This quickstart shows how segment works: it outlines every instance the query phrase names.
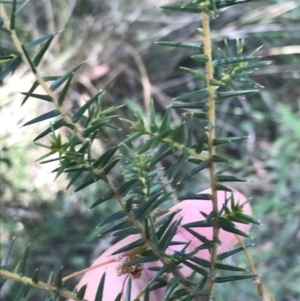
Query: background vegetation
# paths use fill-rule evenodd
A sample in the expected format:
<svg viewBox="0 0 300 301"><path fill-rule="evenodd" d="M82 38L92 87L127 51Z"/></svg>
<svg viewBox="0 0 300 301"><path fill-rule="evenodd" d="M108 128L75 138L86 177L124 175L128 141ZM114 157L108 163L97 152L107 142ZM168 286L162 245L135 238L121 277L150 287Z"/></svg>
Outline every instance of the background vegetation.
<svg viewBox="0 0 300 301"><path fill-rule="evenodd" d="M219 127L225 136L251 136L247 140L223 149L226 154L234 159L232 171L248 179L249 183L237 186L239 190L253 197L254 216L264 221L262 226L254 227L251 233L256 245L251 252L263 281L278 301L300 301L300 289L298 282L300 271L300 106L300 1L267 0L259 1L223 10L220 17L212 25L216 46L222 38L227 37L229 46L234 50L235 38L245 38L248 53L263 43L259 54L273 63L256 73L252 77L267 88L261 93L246 99L237 98L219 107L218 116ZM173 96L195 89L196 83L180 70L179 66L191 67L192 62L187 54L154 44L158 40L181 40L198 41L200 36L194 36L195 28L200 26L200 17L181 14L174 18L172 13L162 11L157 7L174 1L131 0L76 0L31 1L16 26L32 35L23 37L29 41L49 32L66 29L56 37L51 50L44 61L43 71L54 74L62 74L84 60L88 60L75 77L75 82L69 102L69 107L77 107L100 89L106 89L106 104L113 105L126 104L139 108L143 114L147 114L151 96L154 100L157 111L163 113ZM22 124L40 114L48 111L47 105L30 98L21 110L22 95L14 91L25 92L33 80L25 67L17 70L14 76L6 78L0 87L1 101L1 185L0 189L1 207L1 254L11 237L17 236L14 258L20 257L27 244L31 244L31 269L38 267L42 278L50 270L57 270L64 264L66 274L84 268L113 241L113 237L98 238L96 227L102 217L116 210L117 206L110 202L91 211L86 210L103 188L99 183L73 195L71 190L65 191L67 181L62 177L54 183L50 165L43 166L35 163L35 159L42 155L42 150L31 143L37 133L47 126L47 122L24 128ZM218 301L227 300L230 289L239 292L235 300L257 300L254 286L250 280L238 283L236 288L228 286L220 288ZM183 190L197 192L205 187L205 173L184 184ZM11 282L7 281L1 293L3 300L11 300ZM99 150L119 141L124 137L115 135L108 137L106 145L99 145ZM117 113L128 117L130 113L125 107ZM169 166L178 158L173 157L163 163ZM233 111L230 102L235 102Z"/></svg>

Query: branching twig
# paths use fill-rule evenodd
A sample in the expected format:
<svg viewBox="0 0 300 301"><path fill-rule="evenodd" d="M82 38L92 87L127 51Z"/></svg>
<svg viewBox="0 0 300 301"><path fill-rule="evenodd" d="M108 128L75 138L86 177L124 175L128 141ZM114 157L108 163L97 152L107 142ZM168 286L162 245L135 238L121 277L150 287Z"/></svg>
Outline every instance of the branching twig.
<svg viewBox="0 0 300 301"><path fill-rule="evenodd" d="M23 49L22 44L15 30L10 28L10 20L3 5L0 3L0 15L5 25L10 32L12 40L16 48L20 53L23 61L29 68L35 77L37 81L44 90L52 99L54 105L66 123L72 125L76 129L75 134L76 132L77 137L84 145L87 141L82 134L80 130L68 114L64 112L62 108L59 104L58 99L51 89L48 86L43 78L40 74L38 70L29 62L25 54ZM114 197L117 201L121 207L131 224L139 230L141 235L145 241L146 245L157 255L158 255L163 264L171 269L174 275L187 290L191 292L193 290L190 285L186 280L177 267L172 264L169 259L163 256L158 249L152 239L147 237L143 224L137 219L133 213L127 210L121 194L119 194L117 189L114 185L110 178L107 176L105 183L108 188L114 192ZM88 164L89 169L93 171L97 176L103 175L103 168L95 168L89 165ZM29 277L28 283L32 283ZM19 278L14 274L10 274L13 276ZM23 279L27 279L26 277Z"/></svg>
<svg viewBox="0 0 300 301"><path fill-rule="evenodd" d="M32 281L32 279L28 277L19 275L20 274L13 273L3 269L0 269L0 277L5 278L11 279L18 282L24 283L37 288L51 292L58 291L59 294L64 297L68 299L71 299L77 301L86 301L85 299L81 299L77 297L77 295L63 288L59 289L59 288L53 285L44 283L40 281L36 282Z"/></svg>

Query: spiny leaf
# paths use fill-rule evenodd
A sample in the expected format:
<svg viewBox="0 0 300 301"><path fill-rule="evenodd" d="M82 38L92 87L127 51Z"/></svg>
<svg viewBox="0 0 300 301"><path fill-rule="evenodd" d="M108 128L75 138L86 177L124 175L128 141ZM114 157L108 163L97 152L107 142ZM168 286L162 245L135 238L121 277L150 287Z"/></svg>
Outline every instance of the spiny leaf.
<svg viewBox="0 0 300 301"><path fill-rule="evenodd" d="M230 160L221 156L215 155L213 155L212 160L213 162L217 162L228 163L230 162Z"/></svg>
<svg viewBox="0 0 300 301"><path fill-rule="evenodd" d="M31 93L21 92L21 94L26 95L24 96L36 98L50 102L52 102L53 101L51 96L42 94L35 94Z"/></svg>
<svg viewBox="0 0 300 301"><path fill-rule="evenodd" d="M228 98L232 97L241 96L245 95L259 92L259 90L254 90L255 89L251 90L239 90L235 91L219 92L216 93L215 96L217 100Z"/></svg>
<svg viewBox="0 0 300 301"><path fill-rule="evenodd" d="M24 54L30 66L30 70L31 69L33 73L37 73L36 72L35 66L34 66L32 61L31 60L27 51L24 45L22 44L21 46Z"/></svg>
<svg viewBox="0 0 300 301"><path fill-rule="evenodd" d="M179 4L165 5L160 7L163 9L175 11L191 13L195 13L198 14L203 11L203 7L199 4L190 3L186 4Z"/></svg>
<svg viewBox="0 0 300 301"><path fill-rule="evenodd" d="M248 64L247 66L239 67L237 69L238 72L248 72L253 70L257 70L262 67L264 67L272 63L271 61L260 61L262 62L258 62L253 64Z"/></svg>
<svg viewBox="0 0 300 301"><path fill-rule="evenodd" d="M52 132L52 130L56 130L64 126L66 126L70 128L73 128L73 126L69 124L68 124L62 119L61 119L57 121L52 124L52 129L51 126L44 131L36 137L33 141L39 140L41 138Z"/></svg>
<svg viewBox="0 0 300 301"><path fill-rule="evenodd" d="M131 298L131 294L132 278L130 277L129 276L125 295L125 300L123 301L129 301L133 300Z"/></svg>
<svg viewBox="0 0 300 301"><path fill-rule="evenodd" d="M123 293L121 291L117 296L114 301L121 301L122 297L123 297Z"/></svg>
<svg viewBox="0 0 300 301"><path fill-rule="evenodd" d="M26 248L21 260L20 260L16 269L16 273L21 274L19 275L24 275L25 273L26 264L29 252L30 246L29 244Z"/></svg>
<svg viewBox="0 0 300 301"><path fill-rule="evenodd" d="M238 271L247 272L247 270L243 268L235 266L225 264L217 263L215 264L215 268L223 270L234 271Z"/></svg>
<svg viewBox="0 0 300 301"><path fill-rule="evenodd" d="M186 42L167 41L166 41L159 41L154 43L164 46L170 47L181 48L198 51L201 52L203 51L203 45L202 43Z"/></svg>
<svg viewBox="0 0 300 301"><path fill-rule="evenodd" d="M206 132L204 132L202 136L200 138L195 150L197 154L200 154L203 150L204 144L207 142L208 138L208 133Z"/></svg>
<svg viewBox="0 0 300 301"><path fill-rule="evenodd" d="M105 230L100 232L99 236L107 234L115 231L127 229L126 228L132 227L131 222L127 221L123 221L125 222L122 222L116 225L112 226Z"/></svg>
<svg viewBox="0 0 300 301"><path fill-rule="evenodd" d="M57 288L61 288L63 283L62 281L62 277L63 267L61 267L58 272L55 279L55 285Z"/></svg>
<svg viewBox="0 0 300 301"><path fill-rule="evenodd" d="M225 144L241 140L246 139L250 138L248 137L250 136L243 136L239 137L234 137L222 138L218 138L213 140L213 145L216 146L223 144Z"/></svg>
<svg viewBox="0 0 300 301"><path fill-rule="evenodd" d="M77 122L82 116L87 109L91 106L93 102L97 100L97 99L103 92L104 91L100 91L90 99L80 108L77 111L72 117L72 121L75 122ZM70 76L71 76L72 73L66 78L66 79Z"/></svg>
<svg viewBox="0 0 300 301"><path fill-rule="evenodd" d="M97 227L101 227L109 223L117 221L125 217L125 214L123 210L116 212L104 219Z"/></svg>
<svg viewBox="0 0 300 301"><path fill-rule="evenodd" d="M190 68L180 67L180 69L181 69L192 75L198 79L202 81L206 81L207 76L205 75L207 74L202 73L202 72L191 69Z"/></svg>
<svg viewBox="0 0 300 301"><path fill-rule="evenodd" d="M90 127L89 127L82 132L82 135L85 137L89 137L91 135L93 136L97 134L98 130L103 126L109 122L109 120L105 118L101 118L97 123ZM94 139L93 137L92 139Z"/></svg>
<svg viewBox="0 0 300 301"><path fill-rule="evenodd" d="M38 269L35 269L34 273L33 274L31 279L34 283L38 283L39 279L38 273Z"/></svg>
<svg viewBox="0 0 300 301"><path fill-rule="evenodd" d="M194 199L195 200L211 200L211 194L189 194L185 195L177 198L180 200Z"/></svg>
<svg viewBox="0 0 300 301"><path fill-rule="evenodd" d="M23 101L22 100L21 106L23 105L32 94L33 91L39 86L39 82L37 81L35 81L31 87ZM58 76L50 76L46 77L43 77L43 79L45 82L55 80L60 77ZM50 101L52 101L51 99Z"/></svg>
<svg viewBox="0 0 300 301"><path fill-rule="evenodd" d="M67 82L64 87L60 95L59 96L58 101L58 105L61 106L62 106L64 100L66 96L68 91L73 77L73 72L68 79Z"/></svg>
<svg viewBox="0 0 300 301"><path fill-rule="evenodd" d="M232 276L218 277L215 278L215 283L219 283L230 282L235 281L248 279L257 277L259 275L236 275Z"/></svg>
<svg viewBox="0 0 300 301"><path fill-rule="evenodd" d="M115 147L110 149L103 154L94 162L93 166L96 168L100 166L104 167L113 156L118 149L118 147Z"/></svg>
<svg viewBox="0 0 300 301"><path fill-rule="evenodd" d="M173 218L177 213L178 212L172 212L172 213L160 219L159 222L162 223L162 224L159 229L157 233L157 237L160 239L165 232L168 228Z"/></svg>
<svg viewBox="0 0 300 301"><path fill-rule="evenodd" d="M84 63L83 63L78 64L78 65L68 72L61 76L51 84L50 88L53 92L54 91L60 87L70 76L72 74L76 72Z"/></svg>
<svg viewBox="0 0 300 301"><path fill-rule="evenodd" d="M218 260L222 260L231 256L242 251L243 251L243 247L239 247L230 251L218 254L218 257L217 255ZM255 245L253 244L249 245L247 245L246 248L248 248Z"/></svg>
<svg viewBox="0 0 300 301"><path fill-rule="evenodd" d="M82 174L86 169L87 168L81 167L72 178L68 184L66 188L67 189L69 189Z"/></svg>
<svg viewBox="0 0 300 301"><path fill-rule="evenodd" d="M183 263L187 266L191 268L194 271L204 276L207 276L208 274L208 272L202 268L189 262L190 261L184 261Z"/></svg>
<svg viewBox="0 0 300 301"><path fill-rule="evenodd" d="M39 122L52 118L53 118L59 115L61 113L57 110L53 110L53 111L48 112L40 116L35 118L30 121L26 122L23 126L26 126Z"/></svg>
<svg viewBox="0 0 300 301"><path fill-rule="evenodd" d="M174 134L172 136L172 140L177 143L182 144L184 143L185 139L185 123L182 123L175 131L174 129Z"/></svg>
<svg viewBox="0 0 300 301"><path fill-rule="evenodd" d="M113 191L109 191L107 192L101 197L94 202L90 207L90 209L95 208L97 206L110 199L114 196L114 192Z"/></svg>
<svg viewBox="0 0 300 301"><path fill-rule="evenodd" d="M208 114L203 112L199 113L200 112L185 112L187 113L183 113L187 116L191 116L189 115L193 114L193 117L200 119L207 120L208 118Z"/></svg>
<svg viewBox="0 0 300 301"><path fill-rule="evenodd" d="M219 226L224 230L228 232L232 233L246 237L249 237L249 235L238 229L234 226L234 223L233 226L229 225L226 221L225 223L225 219L223 219L219 218Z"/></svg>
<svg viewBox="0 0 300 301"><path fill-rule="evenodd" d="M241 213L233 213L233 215L228 215L227 217L230 221L234 221L235 222L247 224L251 223L259 225L261 224L255 219L251 216Z"/></svg>
<svg viewBox="0 0 300 301"><path fill-rule="evenodd" d="M176 104L172 104L171 107L173 108L192 109L203 109L207 108L208 104L207 106L207 101L202 101L198 102L184 103Z"/></svg>
<svg viewBox="0 0 300 301"><path fill-rule="evenodd" d="M18 67L21 63L22 61L21 57L18 57L6 64L5 63L3 68L2 66L2 69L0 73L0 81L2 81L10 72L14 72Z"/></svg>
<svg viewBox="0 0 300 301"><path fill-rule="evenodd" d="M166 110L165 114L162 121L161 125L159 129L160 134L162 134L170 129L171 119L171 110L170 105Z"/></svg>
<svg viewBox="0 0 300 301"><path fill-rule="evenodd" d="M31 0L25 0L18 8L15 12L15 16L16 15L22 11L23 9Z"/></svg>
<svg viewBox="0 0 300 301"><path fill-rule="evenodd" d="M79 290L76 296L77 296L78 299L81 300L84 298L85 292L87 287L87 283L86 285L83 285Z"/></svg>
<svg viewBox="0 0 300 301"><path fill-rule="evenodd" d="M245 179L234 176L228 175L217 175L217 181L220 182L246 182L246 180Z"/></svg>
<svg viewBox="0 0 300 301"><path fill-rule="evenodd" d="M218 1L219 0L215 1L215 4L216 8L220 9L221 8L227 7L239 4L241 4L254 1L256 0L220 0Z"/></svg>
<svg viewBox="0 0 300 301"><path fill-rule="evenodd" d="M10 29L13 30L14 30L15 26L15 17L16 5L17 1L15 0L13 0L12 4L12 8L10 22Z"/></svg>
<svg viewBox="0 0 300 301"><path fill-rule="evenodd" d="M155 121L156 115L154 104L153 100L152 102L151 100L150 111L150 128L152 132L156 132L157 130L157 126Z"/></svg>
<svg viewBox="0 0 300 301"><path fill-rule="evenodd" d="M211 221L208 221L205 220L201 221L193 222L182 225L182 227L187 228L202 227L211 227L213 225Z"/></svg>
<svg viewBox="0 0 300 301"><path fill-rule="evenodd" d="M203 89L196 91L184 94L183 94L179 96L174 99L176 101L180 101L189 102L194 99L196 98L199 99L205 98L209 96L209 91L206 89Z"/></svg>
<svg viewBox="0 0 300 301"><path fill-rule="evenodd" d="M13 237L10 242L8 246L4 256L1 262L1 267L2 269L6 269L8 265L8 263L11 253L13 246L14 245L15 237Z"/></svg>
<svg viewBox="0 0 300 301"><path fill-rule="evenodd" d="M90 185L100 180L100 178L96 178L93 176L91 176L80 185L76 188L75 192L77 192Z"/></svg>
<svg viewBox="0 0 300 301"><path fill-rule="evenodd" d="M46 35L45 35L29 43L24 46L26 50L29 50L36 47L37 46L43 43L48 40L49 40L50 37L54 35L51 33Z"/></svg>
<svg viewBox="0 0 300 301"><path fill-rule="evenodd" d="M204 162L201 162L198 166L194 168L187 174L178 182L178 186L180 184L194 175L200 171L206 168L208 164L208 162L206 161L202 161Z"/></svg>
<svg viewBox="0 0 300 301"><path fill-rule="evenodd" d="M131 250L137 247L139 247L145 244L145 241L143 239L139 239L134 242L130 243L123 247L113 252L112 255L114 255L127 251Z"/></svg>
<svg viewBox="0 0 300 301"><path fill-rule="evenodd" d="M255 59L257 59L260 57L248 56L242 56L240 57L233 57L224 59L214 60L213 62L214 66L222 66L230 64L234 64L236 63L243 62Z"/></svg>
<svg viewBox="0 0 300 301"><path fill-rule="evenodd" d="M210 60L209 59L208 55L204 54L198 54L200 55L195 55L191 56L191 58L202 63L206 63Z"/></svg>
<svg viewBox="0 0 300 301"><path fill-rule="evenodd" d="M103 297L104 287L105 283L106 273L104 273L101 278L97 291L95 299L95 301L103 301Z"/></svg>
<svg viewBox="0 0 300 301"><path fill-rule="evenodd" d="M51 35L50 36L46 42L40 50L35 57L33 61L33 65L36 67L38 66L42 59L45 53L48 49L56 33L55 33Z"/></svg>
<svg viewBox="0 0 300 301"><path fill-rule="evenodd" d="M114 167L116 165L117 165L120 160L120 158L115 158L106 165L103 170L105 175L109 173ZM105 181L105 178L104 179Z"/></svg>

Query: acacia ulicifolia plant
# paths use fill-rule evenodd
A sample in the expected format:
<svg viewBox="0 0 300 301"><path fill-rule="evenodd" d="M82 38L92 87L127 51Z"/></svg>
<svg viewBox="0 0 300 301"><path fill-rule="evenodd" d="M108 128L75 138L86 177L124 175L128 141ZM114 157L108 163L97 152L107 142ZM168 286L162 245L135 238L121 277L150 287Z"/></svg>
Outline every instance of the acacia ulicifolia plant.
<svg viewBox="0 0 300 301"><path fill-rule="evenodd" d="M235 56L230 57L227 42L221 58L212 48L209 20L217 18L219 9L237 4L242 5L253 0L196 0L191 3L167 5L163 9L202 15L202 25L201 32L203 43L163 41L157 43L166 46L195 51L191 58L195 61L195 69L181 68L203 84L203 89L177 96L167 108L160 122L152 101L148 122L136 111L136 120L120 119L120 123L130 123L132 133L117 145L100 154L95 147L96 140L104 141L108 131L121 130L113 124L118 115L111 114L123 105L102 109L104 92L100 91L75 111L67 111L64 105L74 74L83 64L77 66L62 76L45 75L38 67L56 32L24 45L15 26L15 19L20 11L25 9L26 1L18 7L16 1L0 4L1 30L14 43L11 48L0 48L1 59L3 63L0 75L1 80L16 69L23 61L34 75L36 80L25 96L22 105L30 98L35 98L53 103L53 110L27 122L26 126L52 118L51 125L34 139L36 144L48 150L47 154L37 160L43 163L57 161L56 179L63 173L71 174L71 179L67 187L75 186L75 192L102 180L108 189L92 204L91 209L113 199L120 205L120 210L99 223L103 234L113 232L121 240L106 251L91 267L64 277L61 269L54 280L50 279L47 284L39 281L37 271L30 277L24 276L28 248L13 274L6 270L12 242L9 247L1 265L2 285L7 277L23 283L20 296L28 291L31 286L50 291L52 300L57 300L61 296L74 300L103 301L126 300L214 300L214 288L217 283L253 279L258 286L260 298L272 298L258 280L249 254L240 237L248 237L248 232L252 224L258 222L252 217L251 208L244 195L224 185L224 182L241 182L245 180L225 173L230 161L216 153L218 146L240 140L246 137L216 137L216 106L229 98L258 92L261 86L248 77L252 71L269 63L265 61L258 62L254 52L249 55L243 55L243 40L237 40ZM209 172L209 188L201 193L178 196L177 192L179 185L205 169ZM239 267L221 263L221 260L243 250L250 265L251 272ZM65 289L66 280L85 273L75 294ZM163 171L156 165L172 154L178 156L176 163ZM123 176L123 184L116 186L109 172L114 168L119 168ZM161 210L160 206L171 199L184 200L168 210ZM171 121L171 110L181 109L181 120ZM196 166L188 172L179 172L187 160ZM59 131L63 127L68 127L71 134L62 141ZM204 131L195 137L194 131L198 129L200 122L206 124ZM44 89L45 94L33 93L39 85ZM228 272L227 276L217 276L220 269ZM166 185L173 185L173 191L165 192ZM161 181L162 172L168 182ZM39 142L47 137L49 142ZM236 249L232 248L237 244L241 245ZM62 86L61 92L55 92ZM200 68L205 67L205 72Z"/></svg>

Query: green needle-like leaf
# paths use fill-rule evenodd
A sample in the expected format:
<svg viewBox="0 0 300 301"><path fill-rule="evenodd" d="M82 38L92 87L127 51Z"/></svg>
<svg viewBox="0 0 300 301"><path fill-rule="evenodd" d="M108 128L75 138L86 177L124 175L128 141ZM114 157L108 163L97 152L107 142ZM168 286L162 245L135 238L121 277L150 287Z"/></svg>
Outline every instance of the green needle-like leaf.
<svg viewBox="0 0 300 301"><path fill-rule="evenodd" d="M50 88L53 92L54 91L60 87L70 76L72 74L76 72L84 63L83 63L78 64L78 65L68 72L61 76L51 84ZM97 95L98 97L98 94Z"/></svg>
<svg viewBox="0 0 300 301"><path fill-rule="evenodd" d="M245 95L259 92L259 90L237 90L237 91L219 92L216 93L215 96L217 100L228 98L239 96L241 96Z"/></svg>
<svg viewBox="0 0 300 301"><path fill-rule="evenodd" d="M58 101L58 105L61 106L62 106L64 100L66 96L68 91L73 77L73 72L68 79L67 82L64 87L62 91L59 96Z"/></svg>
<svg viewBox="0 0 300 301"><path fill-rule="evenodd" d="M159 41L154 43L164 46L170 47L181 48L197 51L202 52L203 50L203 45L202 43L186 42L163 41Z"/></svg>
<svg viewBox="0 0 300 301"><path fill-rule="evenodd" d="M13 30L14 30L15 26L15 19L16 13L15 15L16 10L16 6L17 0L13 0L12 3L12 8L10 22L10 29Z"/></svg>
<svg viewBox="0 0 300 301"><path fill-rule="evenodd" d="M25 271L27 259L28 257L30 246L29 244L26 248L26 249L23 255L21 260L19 262L16 269L16 273L20 274L21 275L25 275Z"/></svg>
<svg viewBox="0 0 300 301"><path fill-rule="evenodd" d="M180 67L180 69L181 69L192 75L201 81L206 81L207 77L206 74L202 73L202 72L187 68L183 67Z"/></svg>
<svg viewBox="0 0 300 301"><path fill-rule="evenodd" d="M87 287L87 283L86 285L83 285L79 290L76 296L77 296L78 299L81 300L84 298L85 292Z"/></svg>
<svg viewBox="0 0 300 301"><path fill-rule="evenodd" d="M172 108L193 109L206 109L208 105L207 102L208 101L201 101L199 102L194 102L178 104L172 104L171 106Z"/></svg>
<svg viewBox="0 0 300 301"><path fill-rule="evenodd" d="M4 256L1 262L1 267L2 269L6 269L8 265L9 260L13 246L14 245L15 237L13 237L8 246Z"/></svg>
<svg viewBox="0 0 300 301"><path fill-rule="evenodd" d="M176 101L180 101L189 102L195 99L201 99L205 98L209 96L209 93L207 89L202 89L200 90L184 94L179 96L174 99Z"/></svg>
<svg viewBox="0 0 300 301"><path fill-rule="evenodd" d="M35 269L34 274L33 272L32 278L31 278L34 283L38 283L39 279L38 273L38 269Z"/></svg>
<svg viewBox="0 0 300 301"><path fill-rule="evenodd" d="M15 12L15 15L19 14L24 8L31 0L25 0L18 8Z"/></svg>
<svg viewBox="0 0 300 301"><path fill-rule="evenodd" d="M134 242L130 243L127 245L113 252L112 255L115 255L123 252L128 251L137 247L139 247L145 244L145 241L143 239L139 239Z"/></svg>
<svg viewBox="0 0 300 301"><path fill-rule="evenodd" d="M100 91L90 99L72 116L72 120L73 122L77 122L82 116L85 112L97 99L103 92L104 91ZM68 77L72 75L70 73L70 75Z"/></svg>
<svg viewBox="0 0 300 301"><path fill-rule="evenodd" d="M240 57L233 57L224 59L214 60L213 62L214 66L223 66L231 64L240 63L238 62L243 62L255 59L257 59L260 57L248 56L242 56Z"/></svg>
<svg viewBox="0 0 300 301"><path fill-rule="evenodd" d="M220 182L246 182L246 180L245 179L234 176L226 175L217 175L217 181Z"/></svg>
<svg viewBox="0 0 300 301"><path fill-rule="evenodd" d="M52 102L53 101L51 96L42 94L36 94L23 92L20 94L26 95L26 97L31 97L36 98L50 102Z"/></svg>
<svg viewBox="0 0 300 301"><path fill-rule="evenodd" d="M106 301L102 299L104 298L103 297L104 287L105 283L106 273L104 273L101 278L97 291L96 296L94 301Z"/></svg>
<svg viewBox="0 0 300 301"><path fill-rule="evenodd" d="M53 118L59 115L61 113L57 110L52 110L54 111L51 111L40 116L35 118L30 121L26 122L23 126L26 126L43 121L48 119Z"/></svg>
<svg viewBox="0 0 300 301"><path fill-rule="evenodd" d="M56 287L59 288L61 288L63 284L62 279L63 267L61 267L58 272L55 278L55 282L54 282Z"/></svg>
<svg viewBox="0 0 300 301"><path fill-rule="evenodd" d="M206 161L201 162L197 167L196 167L192 169L189 173L184 176L183 177L178 183L178 185L185 181L200 171L206 168L208 164L208 162Z"/></svg>
<svg viewBox="0 0 300 301"><path fill-rule="evenodd" d="M55 35L56 34L52 34L40 50L35 57L33 61L33 65L36 67L38 66L42 59L44 55L48 49Z"/></svg>
<svg viewBox="0 0 300 301"><path fill-rule="evenodd" d="M132 278L130 277L129 276L127 285L126 290L125 297L124 301L129 301L133 300L131 298L131 294Z"/></svg>
<svg viewBox="0 0 300 301"><path fill-rule="evenodd" d="M243 251L243 247L239 247L230 251L218 254L218 257L217 255L218 260L222 260L231 256L238 253ZM247 245L246 248L248 248L255 245L253 244L249 245Z"/></svg>
<svg viewBox="0 0 300 301"><path fill-rule="evenodd" d="M220 283L236 281L241 280L249 279L257 277L259 275L233 275L235 276L216 277L215 279L215 283Z"/></svg>

